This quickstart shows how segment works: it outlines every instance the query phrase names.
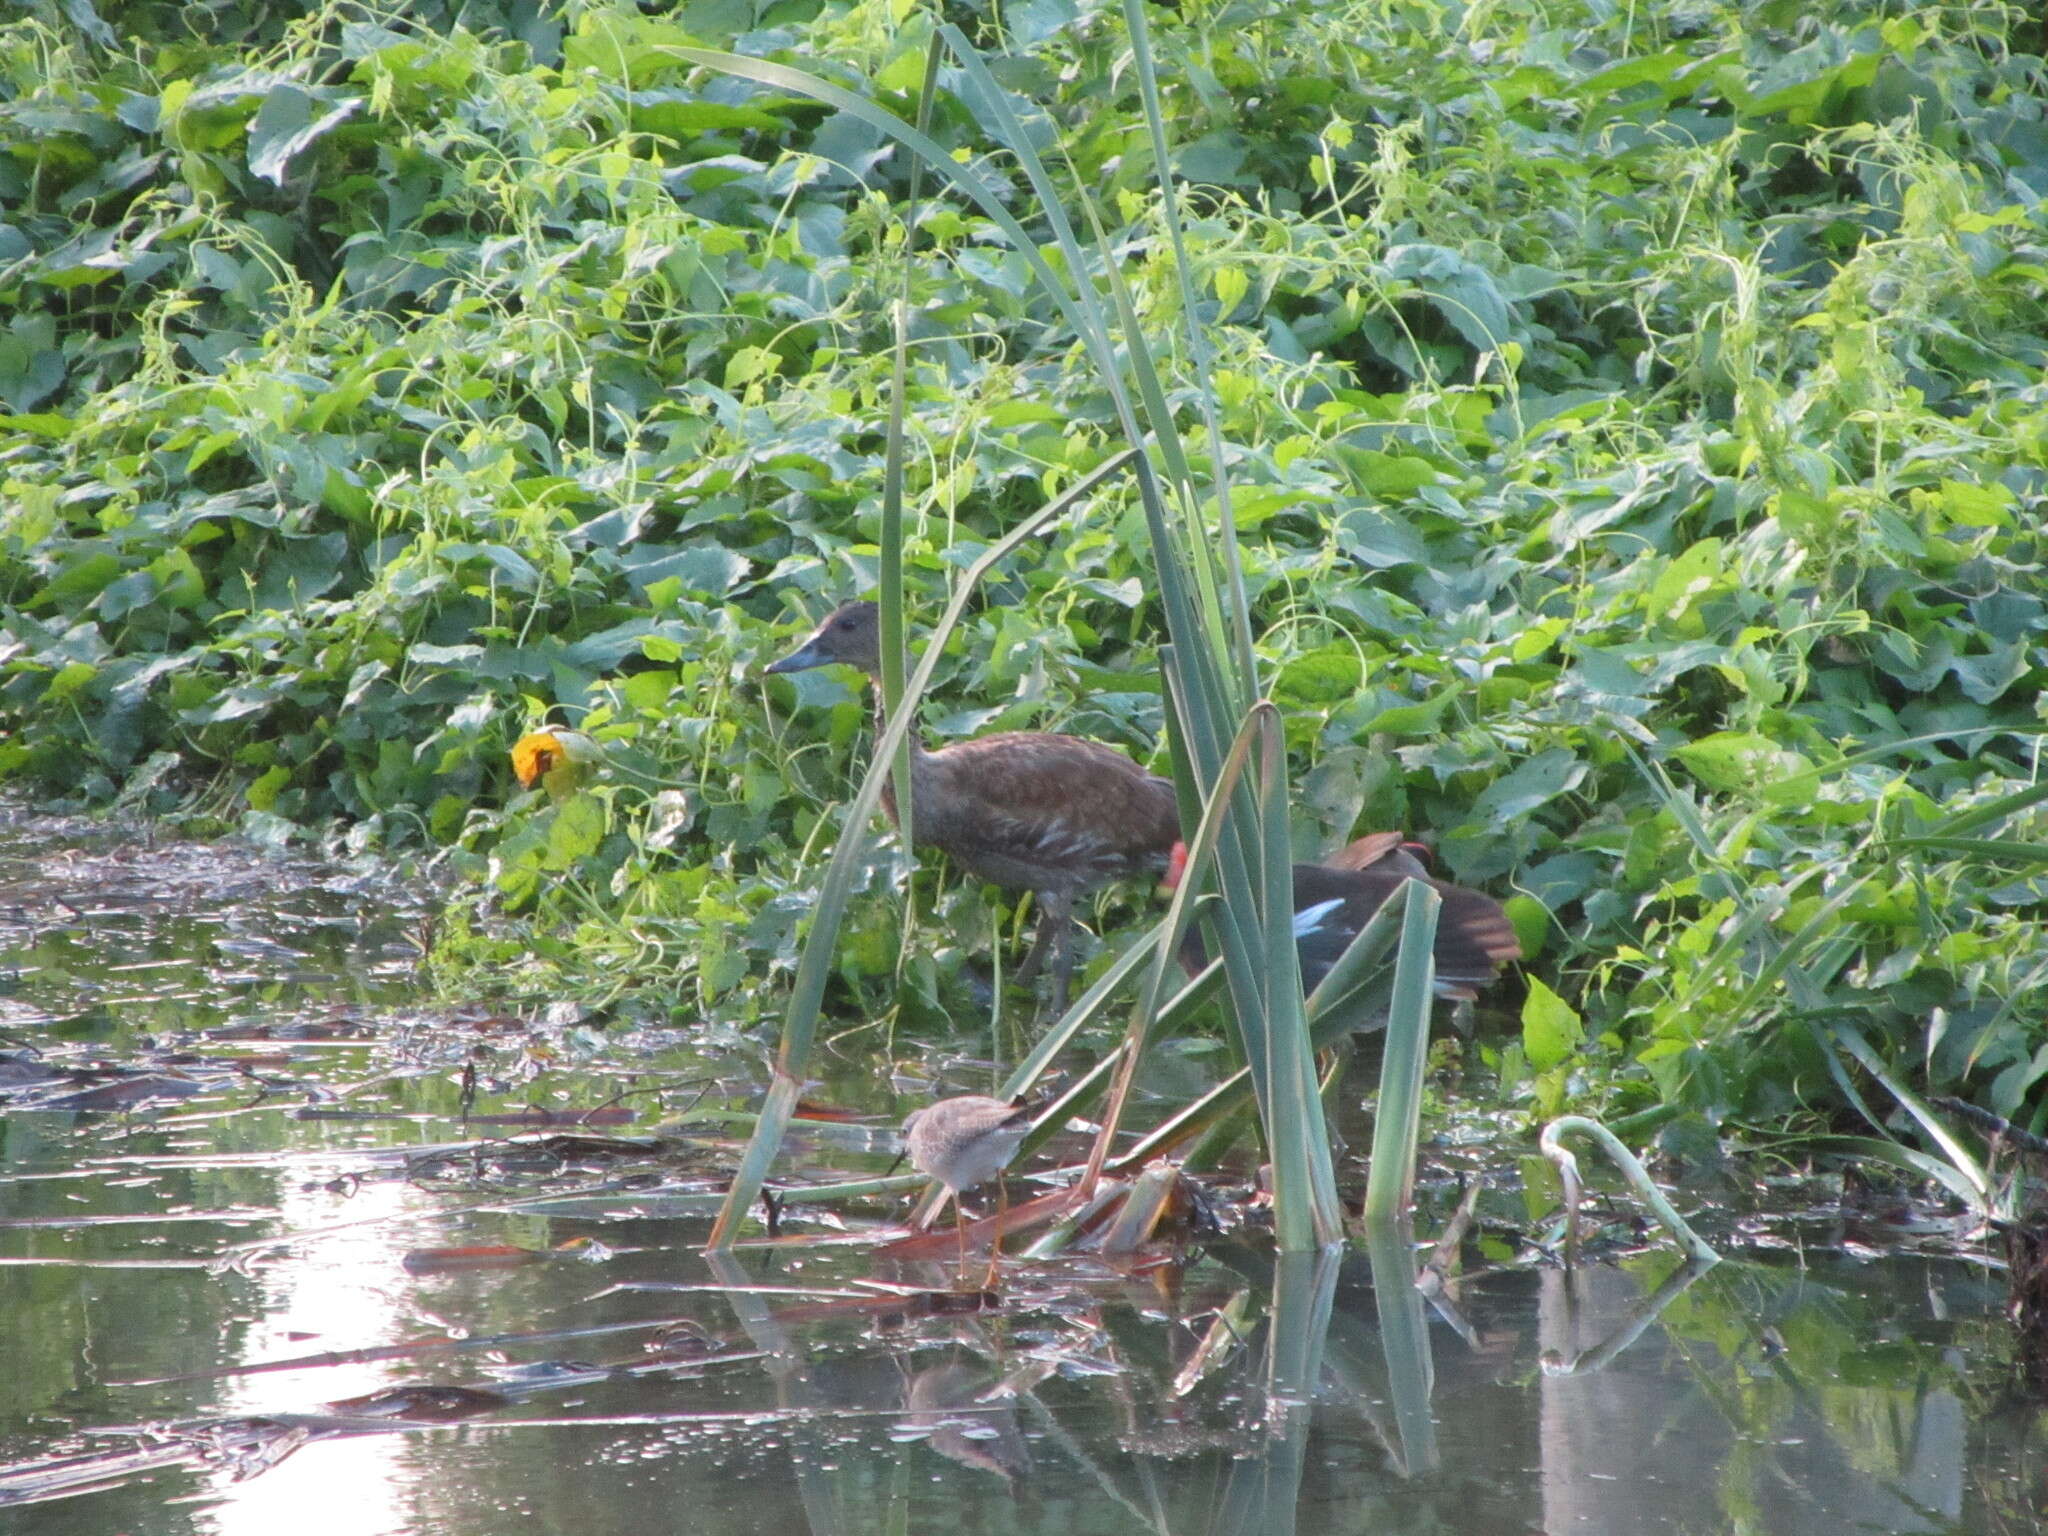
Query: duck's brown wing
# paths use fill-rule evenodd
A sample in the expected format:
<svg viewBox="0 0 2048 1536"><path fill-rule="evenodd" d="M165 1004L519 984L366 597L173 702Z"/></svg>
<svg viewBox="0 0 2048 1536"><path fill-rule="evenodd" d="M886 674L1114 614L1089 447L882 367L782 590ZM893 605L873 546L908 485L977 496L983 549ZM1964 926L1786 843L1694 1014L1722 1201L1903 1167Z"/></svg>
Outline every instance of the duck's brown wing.
<svg viewBox="0 0 2048 1536"><path fill-rule="evenodd" d="M1014 888L1078 892L1112 880L1161 871L1180 832L1173 786L1110 746L1082 738L1046 733L1005 733L958 743L928 755L918 792L916 837L936 845L990 881Z"/></svg>
<svg viewBox="0 0 2048 1536"><path fill-rule="evenodd" d="M1360 836L1323 860L1323 867L1341 870L1363 870L1383 861L1403 846L1403 835L1397 832L1375 832Z"/></svg>
<svg viewBox="0 0 2048 1536"><path fill-rule="evenodd" d="M1399 832L1375 832L1366 834L1352 841L1323 861L1323 867L1342 870L1363 870L1374 867L1417 878L1432 878L1427 851L1423 845L1406 839Z"/></svg>

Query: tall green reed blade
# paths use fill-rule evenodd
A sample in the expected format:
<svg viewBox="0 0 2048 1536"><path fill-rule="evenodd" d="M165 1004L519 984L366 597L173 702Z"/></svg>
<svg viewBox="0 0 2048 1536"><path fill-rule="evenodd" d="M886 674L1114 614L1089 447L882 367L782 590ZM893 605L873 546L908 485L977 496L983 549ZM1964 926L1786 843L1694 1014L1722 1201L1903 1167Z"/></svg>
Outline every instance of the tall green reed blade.
<svg viewBox="0 0 2048 1536"><path fill-rule="evenodd" d="M1227 478L1223 471L1225 447L1212 384L1212 350L1200 317L1197 291L1181 223L1177 186L1171 175L1171 156L1143 6L1136 0L1124 0L1123 11L1162 193L1161 205L1173 254L1196 389L1209 445L1221 537L1218 543L1228 590L1235 596L1225 616L1238 670L1247 678L1256 676L1248 609L1242 600L1245 589Z"/></svg>
<svg viewBox="0 0 2048 1536"><path fill-rule="evenodd" d="M1284 1253L1341 1240L1342 1220L1317 1068L1306 1020L1295 933L1284 736L1278 709L1263 699L1254 709L1264 723L1258 792L1263 825L1257 853L1263 867L1264 942L1244 962L1261 987L1259 1012L1239 1018L1248 1063L1264 1059L1264 1091L1257 1093L1272 1167L1276 1236ZM1261 1087L1261 1073L1253 1071L1255 1092ZM1235 988L1238 975L1226 968Z"/></svg>
<svg viewBox="0 0 2048 1536"><path fill-rule="evenodd" d="M1971 1203L1977 1210L1988 1214L1991 1182L1984 1168L1946 1125L1919 1096L1898 1080L1851 1022L1837 1018L1820 1025L1834 1042L1856 1059L1914 1119L1974 1194Z"/></svg>
<svg viewBox="0 0 2048 1536"><path fill-rule="evenodd" d="M1405 1215L1394 1220L1367 1220L1364 1236L1370 1264L1375 1307L1387 1371L1387 1398L1392 1407L1400 1444L1397 1467L1401 1476L1412 1477L1435 1468L1440 1460L1430 1405L1434 1381L1433 1358L1423 1296L1417 1285L1412 1232Z"/></svg>
<svg viewBox="0 0 2048 1536"><path fill-rule="evenodd" d="M893 340L890 403L885 451L885 471L879 540L878 587L883 698L886 713L892 717L900 707L904 680L905 623L903 581L904 420L907 407L907 317L911 295L921 187L920 161L913 156L908 190L899 294L893 310ZM940 46L936 36L930 42L917 107L917 131L926 133L937 92ZM906 736L895 763L896 799L904 824L912 824L909 742Z"/></svg>
<svg viewBox="0 0 2048 1536"><path fill-rule="evenodd" d="M1351 1033L1381 1026L1392 996L1383 959L1395 947L1405 904L1389 900L1370 918L1320 983L1306 1005L1312 1049L1320 1051L1342 1043ZM1191 1141L1195 1143L1186 1160L1190 1167L1210 1167L1225 1150L1231 1121L1251 1094L1250 1069L1243 1069L1148 1133L1109 1170L1115 1173ZM1220 963L1212 964L1193 986L1212 985L1220 973Z"/></svg>
<svg viewBox="0 0 2048 1536"><path fill-rule="evenodd" d="M1398 945L1405 904L1389 900L1374 912L1316 986L1305 1007L1313 1042L1320 1048L1341 1033L1380 1027L1391 998L1385 956Z"/></svg>
<svg viewBox="0 0 2048 1536"><path fill-rule="evenodd" d="M1336 1249L1315 1252L1282 1252L1275 1263L1263 1365L1266 1396L1257 1451L1234 1461L1206 1528L1216 1536L1293 1536L1302 1498L1312 1414L1311 1406L1323 1384L1323 1369L1342 1254Z"/></svg>
<svg viewBox="0 0 2048 1536"><path fill-rule="evenodd" d="M1179 515L1165 521L1154 535L1155 559L1185 574L1195 606L1196 626L1205 654L1214 659L1227 718L1238 718L1259 689L1248 643L1249 626L1240 574L1234 546L1234 529L1226 520L1218 528L1219 542L1228 546L1228 559L1220 570L1201 515L1202 499L1180 437L1174 414L1117 255L1092 204L1086 204L1103 281L1114 309L1134 388L1145 411ZM1245 630L1248 642L1241 653L1226 641L1237 627ZM1219 461L1214 484L1224 484Z"/></svg>
<svg viewBox="0 0 2048 1536"><path fill-rule="evenodd" d="M1158 929L1145 985L1134 1007L1124 1040L1114 1056L1117 1071L1088 1162L1077 1187L1084 1193L1092 1193L1116 1136L1144 1045L1158 1023L1159 1005L1168 972L1176 963L1199 889L1199 879L1215 848L1229 802L1264 723L1255 714L1245 720L1225 762L1223 772L1200 809L1193 837L1187 843L1181 878L1170 901L1167 916Z"/></svg>
<svg viewBox="0 0 2048 1536"><path fill-rule="evenodd" d="M1139 493L1147 518L1169 633L1192 680L1191 702L1200 706L1186 737L1204 790L1213 782L1226 748L1226 721L1241 718L1256 690L1248 665L1231 676L1217 666L1226 650L1211 600L1208 622L1190 599L1190 578L1198 593L1205 584L1193 573L1205 563L1210 545L1198 517L1199 503L1167 399L1117 265L1098 241L1099 267L1118 311L1119 333L1152 429L1152 441L1167 466L1183 510L1180 520L1171 520L1148 462L1140 466ZM1089 269L1087 255L1066 217L1058 191L1009 106L1008 98L970 43L951 25L939 29L968 79L981 94L999 136L1029 180L1070 272L1076 276L1075 304L1092 322L1083 332L1128 439L1135 445L1147 440L1134 409L1095 291L1082 277ZM1245 598L1240 584L1230 597L1242 609Z"/></svg>
<svg viewBox="0 0 2048 1536"><path fill-rule="evenodd" d="M1411 879L1400 889L1405 908L1387 1029L1364 1214L1368 1222L1391 1222L1406 1213L1413 1191L1423 1081L1434 983L1434 947L1441 899L1435 889L1422 881Z"/></svg>
<svg viewBox="0 0 2048 1536"><path fill-rule="evenodd" d="M879 734L871 763L847 811L843 831L825 875L800 959L770 1084L757 1125L706 1244L713 1250L731 1247L740 1223L759 1193L792 1116L813 1040L839 929L855 878L872 835L870 828L884 784L900 748L906 744L916 708L949 637L983 575L1032 537L1133 462L1138 452L1132 448L1115 455L988 548L964 572L904 692L902 707L891 715Z"/></svg>
<svg viewBox="0 0 2048 1536"><path fill-rule="evenodd" d="M1273 712L1255 782L1236 792L1237 817L1216 855L1224 912L1218 930L1246 1063L1250 1067L1274 1174L1276 1235L1284 1252L1337 1239L1342 1223L1300 983L1293 923L1292 880L1284 744ZM1231 514L1224 445L1209 379L1209 356L1179 218L1178 195L1144 17L1135 0L1125 0L1126 16L1189 335L1189 355L1208 433L1212 490L1219 523L1212 534L1201 522L1202 499L1180 448L1173 420L1120 269L1104 249L1104 279L1115 301L1138 389L1179 484L1180 539L1160 516L1151 528L1178 676L1168 702L1216 720L1263 710L1252 645L1248 602ZM1198 720L1188 721L1198 763L1216 752ZM1176 594L1184 571L1191 591Z"/></svg>
<svg viewBox="0 0 2048 1536"><path fill-rule="evenodd" d="M1189 678L1183 734L1203 794L1212 785L1226 750L1227 722L1241 719L1257 689L1249 667L1232 671L1220 667L1224 649L1212 574L1206 568L1210 544L1199 524L1199 502L1167 398L1121 274L1096 224L1098 267L1109 290L1133 381L1151 425L1150 441L1166 465L1182 514L1172 518L1148 459L1140 465L1138 489L1148 528L1169 633ZM1083 333L1128 440L1136 446L1149 440L1137 416L1096 292L1083 278L1089 270L1088 256L1067 220L1055 185L1010 108L1008 98L965 36L949 25L940 29L970 82L980 92L998 134L1032 186L1069 271L1075 275L1074 307L1090 320ZM1245 599L1240 583L1231 598L1242 609Z"/></svg>
<svg viewBox="0 0 2048 1536"><path fill-rule="evenodd" d="M893 310L894 334L890 402L887 426L882 509L878 545L878 597L883 718L893 720L902 711L905 676L905 647L907 635L903 581L904 420L907 391L907 327L905 302L900 298ZM901 825L915 825L909 735L905 732L890 762Z"/></svg>
<svg viewBox="0 0 2048 1536"><path fill-rule="evenodd" d="M1287 834L1283 736L1276 707L1262 699L1246 717L1260 722L1263 748L1257 784L1235 790L1215 853L1221 902L1212 922L1231 994L1239 1054L1249 1068L1267 1151L1274 1167L1275 1234L1284 1252L1337 1240L1341 1232L1341 1214L1301 989L1293 924L1292 867ZM1201 695L1180 662L1190 653L1175 645L1167 676L1169 704L1191 703Z"/></svg>

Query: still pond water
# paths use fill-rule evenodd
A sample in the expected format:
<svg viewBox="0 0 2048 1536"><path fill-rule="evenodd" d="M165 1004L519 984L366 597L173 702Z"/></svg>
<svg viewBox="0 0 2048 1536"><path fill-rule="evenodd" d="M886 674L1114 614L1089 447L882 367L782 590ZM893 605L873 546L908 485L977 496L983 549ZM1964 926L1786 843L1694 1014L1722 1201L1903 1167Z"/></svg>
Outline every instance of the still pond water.
<svg viewBox="0 0 2048 1536"><path fill-rule="evenodd" d="M1837 1184L1789 1182L1704 1224L1728 1262L1692 1277L1660 1246L1567 1274L1541 1256L1506 1153L1486 1151L1491 1187L1461 1272L1425 1296L1399 1243L1280 1265L1253 1233L1227 1231L1110 1262L1098 1256L1006 1265L999 1307L935 1308L953 1259L885 1259L861 1235L898 1219L900 1202L791 1207L784 1238L712 1264L699 1250L764 1054L760 1041L424 1009L417 1001L418 894L312 861L0 810L0 1147L0 1532L25 1536L394 1536L429 1533L1303 1532L2011 1532L2044 1529L2048 1414L2011 1390L2000 1273L1942 1223L1845 1210ZM779 1181L881 1175L912 1085L849 1058L823 1096L874 1110L866 1124L808 1126ZM531 1121L602 1106L608 1120L572 1131ZM988 1087L956 1059L933 1058L952 1091ZM1456 1199L1450 1190L1418 1222L1433 1237ZM1431 1151L1444 1189L1461 1151Z"/></svg>

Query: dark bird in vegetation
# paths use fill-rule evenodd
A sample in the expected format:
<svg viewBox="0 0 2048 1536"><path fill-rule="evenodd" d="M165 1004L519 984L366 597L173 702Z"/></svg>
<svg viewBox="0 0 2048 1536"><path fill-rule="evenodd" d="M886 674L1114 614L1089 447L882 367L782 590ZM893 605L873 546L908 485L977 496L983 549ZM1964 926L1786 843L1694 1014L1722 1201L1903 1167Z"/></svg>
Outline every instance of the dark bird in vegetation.
<svg viewBox="0 0 2048 1536"><path fill-rule="evenodd" d="M1292 868L1295 935L1304 990L1311 993L1374 914L1411 878L1423 880L1437 891L1442 901L1434 947L1436 995L1468 1000L1496 979L1502 966L1520 957L1520 944L1502 906L1485 894L1433 878L1424 862L1428 850L1393 833L1375 833L1354 841L1322 864L1295 864ZM1208 960L1199 932L1190 929L1179 958L1190 975L1198 974ZM1185 874L1186 848L1178 842L1171 852L1165 886L1175 888Z"/></svg>
<svg viewBox="0 0 2048 1536"><path fill-rule="evenodd" d="M1041 908L1036 937L1017 978L1029 983L1051 951L1054 1009L1064 1009L1071 984L1071 912L1081 895L1117 880L1158 877L1181 834L1173 785L1107 745L1063 734L1008 731L927 751L915 729L909 735L913 845L933 845L977 877L1003 888L1033 892ZM838 663L880 678L879 615L874 602L853 602L832 613L799 649L766 669L773 675ZM883 792L883 806L892 823L901 825L892 781Z"/></svg>

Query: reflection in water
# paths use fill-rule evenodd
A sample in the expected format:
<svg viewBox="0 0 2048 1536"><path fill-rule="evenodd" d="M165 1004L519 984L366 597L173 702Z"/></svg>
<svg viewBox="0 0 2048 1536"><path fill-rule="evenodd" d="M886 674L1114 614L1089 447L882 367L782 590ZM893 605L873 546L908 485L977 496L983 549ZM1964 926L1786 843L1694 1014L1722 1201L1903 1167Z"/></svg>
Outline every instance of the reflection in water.
<svg viewBox="0 0 2048 1536"><path fill-rule="evenodd" d="M1018 1427L1014 1401L991 1393L996 1378L969 1365L955 1362L920 1369L909 1381L903 1431L892 1438L902 1441L922 1438L931 1449L961 1465L995 1474L1012 1484L1032 1471L1031 1453Z"/></svg>
<svg viewBox="0 0 2048 1536"><path fill-rule="evenodd" d="M1586 1375L1545 1372L1539 1387L1545 1530L1686 1530L1695 1527L1703 1494L1764 1530L1816 1529L1818 1521L1866 1531L1914 1532L1952 1529L1961 1516L1968 1449L1957 1352L1932 1348L1910 1353L1911 1367L1891 1382L1871 1380L1852 1391L1800 1350L1740 1352L1733 1361L1687 1350L1684 1340L1669 1337ZM1613 1268L1541 1275L1539 1336L1547 1351L1571 1355L1588 1336L1630 1324L1643 1295L1639 1276ZM1737 1280L1737 1291L1781 1299L1803 1283L1756 1271ZM1811 1322L1803 1308L1788 1320Z"/></svg>
<svg viewBox="0 0 2048 1536"><path fill-rule="evenodd" d="M1822 1223L1775 1225L1805 1248L1722 1265L1681 1290L1664 1252L1567 1277L1535 1261L1464 1274L1423 1304L1405 1240L1279 1263L1251 1240L1054 1262L1006 1261L1000 1309L953 1311L924 1294L947 1266L874 1265L863 1248L784 1244L707 1262L696 1252L728 1145L641 1136L553 1138L462 1118L469 1089L489 1113L634 1102L649 1082L702 1086L738 1069L670 1036L589 1035L512 1020L418 1020L405 989L406 952L389 911L317 865L177 850L156 885L148 851L98 850L72 863L0 826L0 873L20 975L7 1014L27 1066L0 1078L0 1497L7 1536L492 1533L512 1528L614 1533L1155 1532L1179 1536L1440 1529L1473 1536L1532 1532L2034 1530L2040 1407L2003 1398L2001 1286L1953 1256L1854 1259ZM73 1058L116 1069L144 1058L199 1085L183 1098L116 1114L21 1110L41 1063ZM474 1389L461 1422L379 1419L357 1398L402 1383ZM879 1172L881 1145L810 1130L813 1169ZM789 1218L858 1227L882 1214L873 1206ZM461 1260L495 1244L531 1255L514 1268ZM285 1017L347 1026L288 1040L272 1027ZM838 1101L858 1104L876 1085L861 1076L833 1085ZM303 1102L358 1118L296 1119Z"/></svg>

